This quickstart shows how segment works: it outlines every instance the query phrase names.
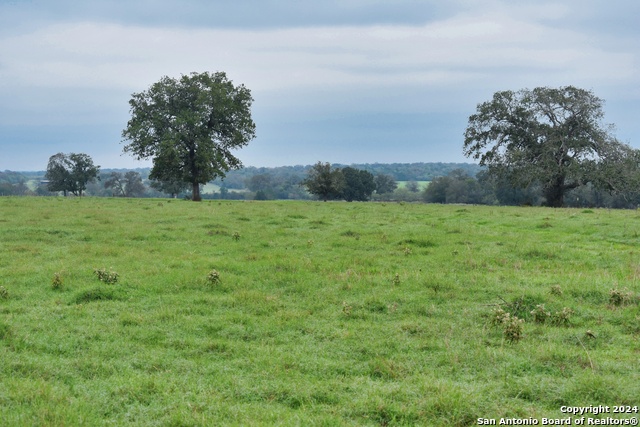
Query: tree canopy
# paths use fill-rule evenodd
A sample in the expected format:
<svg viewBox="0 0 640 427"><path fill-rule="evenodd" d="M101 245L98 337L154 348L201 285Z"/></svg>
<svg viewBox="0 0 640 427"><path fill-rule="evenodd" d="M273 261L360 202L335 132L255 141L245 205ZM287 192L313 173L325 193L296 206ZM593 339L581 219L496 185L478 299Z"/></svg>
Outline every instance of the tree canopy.
<svg viewBox="0 0 640 427"><path fill-rule="evenodd" d="M134 171L127 171L124 175L120 172L112 171L104 181L105 190L110 188L114 190L114 195L122 197L135 197L143 195L145 191L145 187L140 174Z"/></svg>
<svg viewBox="0 0 640 427"><path fill-rule="evenodd" d="M369 172L350 167L341 168L341 172L343 176L344 184L341 195L347 202L356 201L365 201L369 200L373 192L376 188L375 179L374 175Z"/></svg>
<svg viewBox="0 0 640 427"><path fill-rule="evenodd" d="M193 187L192 200L200 200L200 186L218 177L224 177L228 170L243 167L241 162L231 151L244 146L255 137L255 127L250 110L253 100L250 91L243 85L234 86L223 71L211 74L206 72L184 75L179 79L164 77L146 91L134 94L129 102L132 116L122 134L124 140L129 142L123 149L139 159L152 157L153 163L150 179L162 182L187 182Z"/></svg>
<svg viewBox="0 0 640 427"><path fill-rule="evenodd" d="M376 184L374 175L367 171L358 169L352 167L334 168L328 163L317 162L308 172L308 177L301 183L307 188L308 192L316 196L324 201L330 200L341 199L348 201L366 201L370 199L372 194L376 188Z"/></svg>
<svg viewBox="0 0 640 427"><path fill-rule="evenodd" d="M344 185L344 178L339 169L332 168L330 163L317 162L308 172L308 177L301 183L307 188L308 192L316 196L324 201L337 199L341 196Z"/></svg>
<svg viewBox="0 0 640 427"><path fill-rule="evenodd" d="M470 116L465 133L464 154L479 160L481 166L487 166L490 174L508 179L515 187L525 188L535 183L540 183L547 206L559 207L563 205L565 193L587 183L611 181L601 176L611 170L602 166L611 163L610 156L627 150L612 135L613 127L602 123L603 115L603 101L591 92L571 86L557 88L538 87L532 90L504 91L495 93L493 99L478 105L476 113Z"/></svg>
<svg viewBox="0 0 640 427"><path fill-rule="evenodd" d="M45 179L48 180L48 190L54 192L62 191L66 197L69 192L77 196L81 196L86 187L87 183L95 181L98 177L100 166L95 166L91 157L83 153L72 153L68 154L58 153L49 158Z"/></svg>

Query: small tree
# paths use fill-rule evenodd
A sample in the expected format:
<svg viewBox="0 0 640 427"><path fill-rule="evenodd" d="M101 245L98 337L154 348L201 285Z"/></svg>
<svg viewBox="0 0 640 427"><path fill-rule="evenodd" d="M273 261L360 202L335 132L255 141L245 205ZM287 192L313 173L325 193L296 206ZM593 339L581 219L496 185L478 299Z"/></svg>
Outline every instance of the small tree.
<svg viewBox="0 0 640 427"><path fill-rule="evenodd" d="M411 180L406 183L406 187L408 191L415 193L419 192L421 190L417 181Z"/></svg>
<svg viewBox="0 0 640 427"><path fill-rule="evenodd" d="M343 175L339 169L333 169L329 163L318 162L309 170L307 178L302 181L302 185L306 187L308 192L316 196L324 201L336 199L340 198L341 196L344 185L344 179Z"/></svg>
<svg viewBox="0 0 640 427"><path fill-rule="evenodd" d="M118 196L125 197L134 197L144 195L145 188L139 173L134 171L128 171L123 175L119 172L112 172L105 181L104 186L106 188L113 188L116 192Z"/></svg>
<svg viewBox="0 0 640 427"><path fill-rule="evenodd" d="M370 199L371 195L376 188L374 176L370 172L349 167L345 167L341 171L344 183L342 190L342 196L347 202L356 201L366 201Z"/></svg>
<svg viewBox="0 0 640 427"><path fill-rule="evenodd" d="M397 182L391 175L383 174L379 174L375 176L375 184L376 186L375 190L377 194L391 193L396 190L397 186Z"/></svg>
<svg viewBox="0 0 640 427"><path fill-rule="evenodd" d="M61 153L57 153L49 158L45 179L48 181L47 188L49 192L56 192L63 191L65 198L72 185L71 180L71 173L72 165L67 155Z"/></svg>
<svg viewBox="0 0 640 427"><path fill-rule="evenodd" d="M49 181L48 186L48 190L54 192L63 191L65 196L70 192L75 195L81 197L86 187L87 183L97 180L100 166L94 166L92 158L86 154L80 153L71 153L67 155L60 153L50 157L45 178Z"/></svg>

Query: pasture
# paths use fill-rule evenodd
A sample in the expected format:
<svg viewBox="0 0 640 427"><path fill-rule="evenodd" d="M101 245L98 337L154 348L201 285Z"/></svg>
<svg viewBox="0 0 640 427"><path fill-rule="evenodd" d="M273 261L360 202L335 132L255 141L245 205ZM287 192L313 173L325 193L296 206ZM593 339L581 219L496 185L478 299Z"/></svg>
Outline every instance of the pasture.
<svg viewBox="0 0 640 427"><path fill-rule="evenodd" d="M384 203L250 202L27 197L0 199L0 424L62 426L355 425L475 426L477 418L566 418L560 406L640 405L640 233L640 212L630 211L467 206ZM496 317L497 309L523 320L517 335ZM94 270L100 270L114 280L100 280Z"/></svg>

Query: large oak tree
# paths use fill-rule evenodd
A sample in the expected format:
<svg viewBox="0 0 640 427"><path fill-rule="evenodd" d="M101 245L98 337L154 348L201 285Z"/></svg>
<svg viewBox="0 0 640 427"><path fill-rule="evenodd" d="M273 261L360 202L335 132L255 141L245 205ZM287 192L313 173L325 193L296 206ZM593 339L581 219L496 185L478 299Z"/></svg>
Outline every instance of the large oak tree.
<svg viewBox="0 0 640 427"><path fill-rule="evenodd" d="M255 127L250 110L253 100L250 91L243 85L234 86L224 72L210 73L185 74L178 79L164 77L144 92L133 94L129 103L131 107L131 118L122 134L124 140L129 142L123 149L139 159L153 158L153 164L149 179L163 182L184 182L192 185L194 202L201 200L200 185L225 176L226 171L243 167L241 162L231 151L244 146L255 137Z"/></svg>
<svg viewBox="0 0 640 427"><path fill-rule="evenodd" d="M609 172L602 166L610 163L610 156L614 153L619 155L625 146L612 137L612 126L603 124L603 101L591 92L571 86L558 88L539 87L532 90L504 91L495 93L493 99L478 105L476 113L470 116L465 134L464 154L480 160L480 165L487 166L489 173L508 180L516 187L524 188L533 183L539 183L542 187L547 205L555 207L563 206L565 192L590 182L603 182L607 180L601 175Z"/></svg>

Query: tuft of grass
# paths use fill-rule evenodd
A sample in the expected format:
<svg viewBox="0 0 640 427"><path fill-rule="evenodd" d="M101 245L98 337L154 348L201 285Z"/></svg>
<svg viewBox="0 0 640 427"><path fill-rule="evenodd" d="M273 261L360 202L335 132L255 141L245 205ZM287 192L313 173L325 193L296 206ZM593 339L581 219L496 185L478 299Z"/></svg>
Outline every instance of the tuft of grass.
<svg viewBox="0 0 640 427"><path fill-rule="evenodd" d="M633 299L633 293L626 288L621 289L615 288L610 290L609 295L609 301L611 305L616 306L623 306L629 304Z"/></svg>
<svg viewBox="0 0 640 427"><path fill-rule="evenodd" d="M556 312L551 316L551 320L554 325L561 326L568 326L570 323L570 318L576 313L571 308L565 307L560 311Z"/></svg>
<svg viewBox="0 0 640 427"><path fill-rule="evenodd" d="M61 274L62 273L54 273L51 284L52 288L55 290L61 289L63 285L63 280Z"/></svg>
<svg viewBox="0 0 640 427"><path fill-rule="evenodd" d="M538 304L535 309L531 311L531 314L535 323L542 324L546 322L551 316L551 313L546 310L544 306L544 304Z"/></svg>

